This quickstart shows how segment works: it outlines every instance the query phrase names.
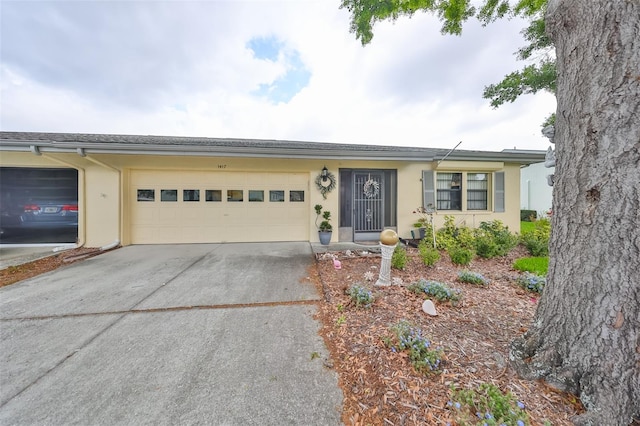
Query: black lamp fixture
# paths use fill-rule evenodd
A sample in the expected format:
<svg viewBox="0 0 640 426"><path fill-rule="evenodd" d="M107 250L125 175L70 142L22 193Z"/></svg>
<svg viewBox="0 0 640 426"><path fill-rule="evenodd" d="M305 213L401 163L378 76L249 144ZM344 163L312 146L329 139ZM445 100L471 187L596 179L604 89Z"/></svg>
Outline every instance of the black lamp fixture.
<svg viewBox="0 0 640 426"><path fill-rule="evenodd" d="M321 177L323 182L326 182L328 178L328 170L326 166L324 166L321 173Z"/></svg>

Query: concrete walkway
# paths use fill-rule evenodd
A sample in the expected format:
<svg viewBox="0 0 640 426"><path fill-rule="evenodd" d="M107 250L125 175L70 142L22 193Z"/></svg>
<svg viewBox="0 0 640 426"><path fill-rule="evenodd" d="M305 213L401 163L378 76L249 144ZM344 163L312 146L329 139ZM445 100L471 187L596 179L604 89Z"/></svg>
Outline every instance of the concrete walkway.
<svg viewBox="0 0 640 426"><path fill-rule="evenodd" d="M252 425L339 425L343 396L335 372L323 366L328 353L318 333L319 325L313 318L320 296L306 274L314 259L309 243L259 243L144 246L124 247L38 277L0 289L0 424L164 425L177 424Z"/></svg>

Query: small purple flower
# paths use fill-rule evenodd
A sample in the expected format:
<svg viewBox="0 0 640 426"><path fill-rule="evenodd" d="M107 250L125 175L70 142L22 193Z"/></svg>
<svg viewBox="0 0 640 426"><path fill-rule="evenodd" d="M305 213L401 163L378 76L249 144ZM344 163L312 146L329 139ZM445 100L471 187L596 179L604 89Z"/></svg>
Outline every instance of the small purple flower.
<svg viewBox="0 0 640 426"><path fill-rule="evenodd" d="M517 405L520 409L524 409L525 407L525 406L522 402L518 401L517 404Z"/></svg>
<svg viewBox="0 0 640 426"><path fill-rule="evenodd" d="M522 420L518 420L517 422L517 426L525 426L525 424Z"/></svg>
<svg viewBox="0 0 640 426"><path fill-rule="evenodd" d="M457 401L454 405L456 409L460 409L461 408L461 404L458 402Z"/></svg>

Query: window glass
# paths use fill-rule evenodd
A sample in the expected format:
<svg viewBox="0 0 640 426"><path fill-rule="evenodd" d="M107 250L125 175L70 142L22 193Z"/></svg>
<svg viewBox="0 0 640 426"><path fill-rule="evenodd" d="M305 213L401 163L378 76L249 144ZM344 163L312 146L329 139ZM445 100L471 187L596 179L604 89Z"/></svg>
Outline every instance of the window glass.
<svg viewBox="0 0 640 426"><path fill-rule="evenodd" d="M183 189L183 201L188 202L196 202L200 200L200 191L198 190L185 189L184 191Z"/></svg>
<svg viewBox="0 0 640 426"><path fill-rule="evenodd" d="M264 191L262 190L249 190L248 193L248 201L251 202L263 202L264 200Z"/></svg>
<svg viewBox="0 0 640 426"><path fill-rule="evenodd" d="M177 201L177 195L178 191L174 189L162 189L161 192L161 201L164 202L173 202Z"/></svg>
<svg viewBox="0 0 640 426"><path fill-rule="evenodd" d="M151 189L138 189L137 192L137 201L147 202L148 201L155 201L155 190Z"/></svg>
<svg viewBox="0 0 640 426"><path fill-rule="evenodd" d="M461 210L462 206L461 189L462 173L437 173L437 181L436 185L437 199L437 210Z"/></svg>
<svg viewBox="0 0 640 426"><path fill-rule="evenodd" d="M302 190L300 191L290 191L290 195L289 200L291 202L304 202L304 191Z"/></svg>
<svg viewBox="0 0 640 426"><path fill-rule="evenodd" d="M222 191L220 190L206 190L205 193L205 198L206 202L221 202L222 200Z"/></svg>
<svg viewBox="0 0 640 426"><path fill-rule="evenodd" d="M285 192L282 190L270 190L269 193L269 198L270 202L284 202L285 200Z"/></svg>
<svg viewBox="0 0 640 426"><path fill-rule="evenodd" d="M467 210L487 210L488 204L488 173L467 173Z"/></svg>
<svg viewBox="0 0 640 426"><path fill-rule="evenodd" d="M243 200L243 190L227 190L227 201L230 202L242 202Z"/></svg>

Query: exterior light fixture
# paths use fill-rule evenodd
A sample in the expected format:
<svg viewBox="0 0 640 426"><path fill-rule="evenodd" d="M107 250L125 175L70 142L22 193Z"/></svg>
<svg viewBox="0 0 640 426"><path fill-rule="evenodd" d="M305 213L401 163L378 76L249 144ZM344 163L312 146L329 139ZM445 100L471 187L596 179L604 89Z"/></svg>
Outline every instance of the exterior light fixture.
<svg viewBox="0 0 640 426"><path fill-rule="evenodd" d="M323 182L326 182L328 178L328 170L326 166L324 166L321 173L321 177Z"/></svg>

